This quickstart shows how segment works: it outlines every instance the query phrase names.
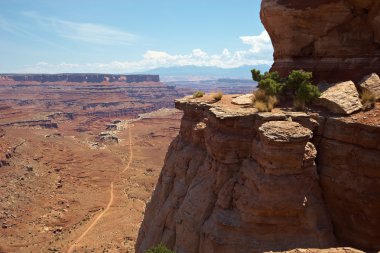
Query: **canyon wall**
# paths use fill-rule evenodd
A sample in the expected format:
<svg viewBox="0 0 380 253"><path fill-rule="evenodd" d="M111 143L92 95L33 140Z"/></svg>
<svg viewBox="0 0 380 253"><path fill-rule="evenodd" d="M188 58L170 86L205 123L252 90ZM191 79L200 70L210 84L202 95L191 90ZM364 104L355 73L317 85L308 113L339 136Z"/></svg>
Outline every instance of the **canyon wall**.
<svg viewBox="0 0 380 253"><path fill-rule="evenodd" d="M57 128L64 121L68 121L72 122L76 119L80 118L84 120L83 125L78 126L78 130L81 131L88 129L89 125L95 121L111 117L137 117L138 114L150 112L165 107L173 107L173 100L181 96L175 88L176 87L166 85L160 82L150 82L126 83L114 82L106 84L102 83L55 82L35 83L25 83L21 84L17 83L0 85L0 97L2 97L0 104L0 126L7 126L22 127L27 126L49 128Z"/></svg>
<svg viewBox="0 0 380 253"><path fill-rule="evenodd" d="M261 19L271 38L274 48L274 62L272 69L286 76L292 69L304 69L313 72L316 81L324 80L330 82L351 80L355 82L360 80L363 76L373 73L380 73L380 2L375 0L315 0L309 1L287 0L263 0L261 7Z"/></svg>
<svg viewBox="0 0 380 253"><path fill-rule="evenodd" d="M91 83L114 82L136 83L145 82L160 82L159 75L124 75L102 74L89 74L74 73L70 74L4 74L0 75L0 83L9 81L20 82L37 82L41 83L50 82L64 82L73 83L71 82L80 83L84 83L82 82Z"/></svg>
<svg viewBox="0 0 380 253"><path fill-rule="evenodd" d="M380 173L380 126L346 122L346 118L333 118L294 112L259 113L253 108L241 108L225 102L219 105L206 101L195 101L189 98L176 101L176 107L184 112L179 135L170 146L162 172L150 203L148 204L135 250L142 253L150 247L163 243L178 253L201 253L282 251L297 248L327 248L337 246L352 246L367 250L380 250L380 236L378 229L380 222Z"/></svg>

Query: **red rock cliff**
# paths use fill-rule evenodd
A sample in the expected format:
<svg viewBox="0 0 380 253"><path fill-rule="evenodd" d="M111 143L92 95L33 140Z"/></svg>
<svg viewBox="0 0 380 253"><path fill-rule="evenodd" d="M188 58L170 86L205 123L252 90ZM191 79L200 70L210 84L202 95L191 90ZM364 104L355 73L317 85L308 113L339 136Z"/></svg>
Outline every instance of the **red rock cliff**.
<svg viewBox="0 0 380 253"><path fill-rule="evenodd" d="M380 161L380 127L347 123L342 119L288 112L270 113L258 113L252 108L236 108L188 99L176 101L176 107L184 111L180 134L171 145L153 197L147 208L136 247L137 252L142 253L147 249L162 242L177 252L186 253L256 252L284 250L296 248L326 248L338 245L353 246L363 249L380 249L380 235L378 231L380 220L380 179L379 175Z"/></svg>
<svg viewBox="0 0 380 253"><path fill-rule="evenodd" d="M308 1L290 0L263 0L261 7L261 19L272 40L274 48L274 64L271 70L275 70L285 75L294 69L303 69L312 71L317 81L325 80L330 82L351 80L357 81L367 74L380 73L380 2L376 0L312 0Z"/></svg>

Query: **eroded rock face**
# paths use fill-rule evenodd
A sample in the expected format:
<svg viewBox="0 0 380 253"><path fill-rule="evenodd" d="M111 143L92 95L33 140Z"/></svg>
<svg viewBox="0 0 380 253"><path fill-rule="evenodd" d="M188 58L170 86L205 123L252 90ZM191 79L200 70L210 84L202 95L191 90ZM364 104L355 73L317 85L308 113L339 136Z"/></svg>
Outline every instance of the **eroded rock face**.
<svg viewBox="0 0 380 253"><path fill-rule="evenodd" d="M380 224L380 126L377 127L354 123L346 123L338 119L329 118L324 125L323 137L318 149L318 168L320 172L321 182L323 193L325 199L333 222L335 234L342 245L349 245L366 250L380 250L380 234L378 229Z"/></svg>
<svg viewBox="0 0 380 253"><path fill-rule="evenodd" d="M301 69L312 71L316 80L321 81L336 82L350 80L355 82L360 81L363 76L373 73L380 73L380 2L376 0L315 0L309 1L287 0L263 0L261 8L261 19L272 40L274 48L274 64L272 69L286 76L292 69Z"/></svg>
<svg viewBox="0 0 380 253"><path fill-rule="evenodd" d="M323 91L319 98L315 99L314 103L319 106L327 108L330 112L338 114L349 115L357 111L361 110L363 105L360 100L359 95L354 83L351 81L347 81L349 82L344 82L335 84Z"/></svg>
<svg viewBox="0 0 380 253"><path fill-rule="evenodd" d="M184 111L180 134L170 146L163 169L153 196L147 207L135 250L140 253L153 246L162 243L179 253L243 253L250 252L283 251L299 248L310 248L307 252L323 252L311 248L328 248L336 246L350 246L364 250L380 250L380 235L378 231L380 223L380 126L351 123L344 118L325 118L319 115L293 112L263 113L247 108L237 110L203 101L186 98L176 102L176 107ZM360 252L343 248L324 252Z"/></svg>
<svg viewBox="0 0 380 253"><path fill-rule="evenodd" d="M322 197L315 164L316 150L310 140L313 134L311 130L296 122L286 121L286 115L252 114L248 116L232 116L227 111L223 117L221 109L217 114L211 113L218 108L207 108L206 104L190 104L178 101L176 106L184 111L180 134L172 144L167 155L165 164L152 200L146 211L136 248L137 252L143 252L149 248L162 242L179 253L261 252L271 250L283 250L301 247L327 247L335 245L335 239ZM300 114L299 120L304 120Z"/></svg>

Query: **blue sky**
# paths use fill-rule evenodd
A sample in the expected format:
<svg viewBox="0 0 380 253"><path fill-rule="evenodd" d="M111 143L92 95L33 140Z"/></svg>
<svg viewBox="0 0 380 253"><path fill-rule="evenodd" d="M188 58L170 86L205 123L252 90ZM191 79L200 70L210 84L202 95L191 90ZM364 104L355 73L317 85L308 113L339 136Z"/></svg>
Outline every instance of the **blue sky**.
<svg viewBox="0 0 380 253"><path fill-rule="evenodd" d="M185 65L212 66L227 68L237 67L242 65L271 64L273 51L270 40L259 19L260 0L194 0L190 1L180 0L74 0L59 1L55 0L1 0L0 17L0 72L36 72L41 73L80 72L128 73L162 67L181 66Z"/></svg>

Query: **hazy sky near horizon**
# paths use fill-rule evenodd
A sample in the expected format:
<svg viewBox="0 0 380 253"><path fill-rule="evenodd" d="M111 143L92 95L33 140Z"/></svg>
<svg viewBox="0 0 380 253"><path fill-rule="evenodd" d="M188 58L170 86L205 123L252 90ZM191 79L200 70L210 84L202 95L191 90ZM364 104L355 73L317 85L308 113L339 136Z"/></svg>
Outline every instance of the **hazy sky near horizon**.
<svg viewBox="0 0 380 253"><path fill-rule="evenodd" d="M192 65L199 66L211 66L227 68L238 67L242 65L271 64L273 49L268 35L261 24L259 16L260 0L194 0L190 1L180 0L163 0L157 1L149 0L67 0L63 1L41 0L1 0L0 17L0 72L7 73L27 72L46 73L75 72L131 73L161 67Z"/></svg>

